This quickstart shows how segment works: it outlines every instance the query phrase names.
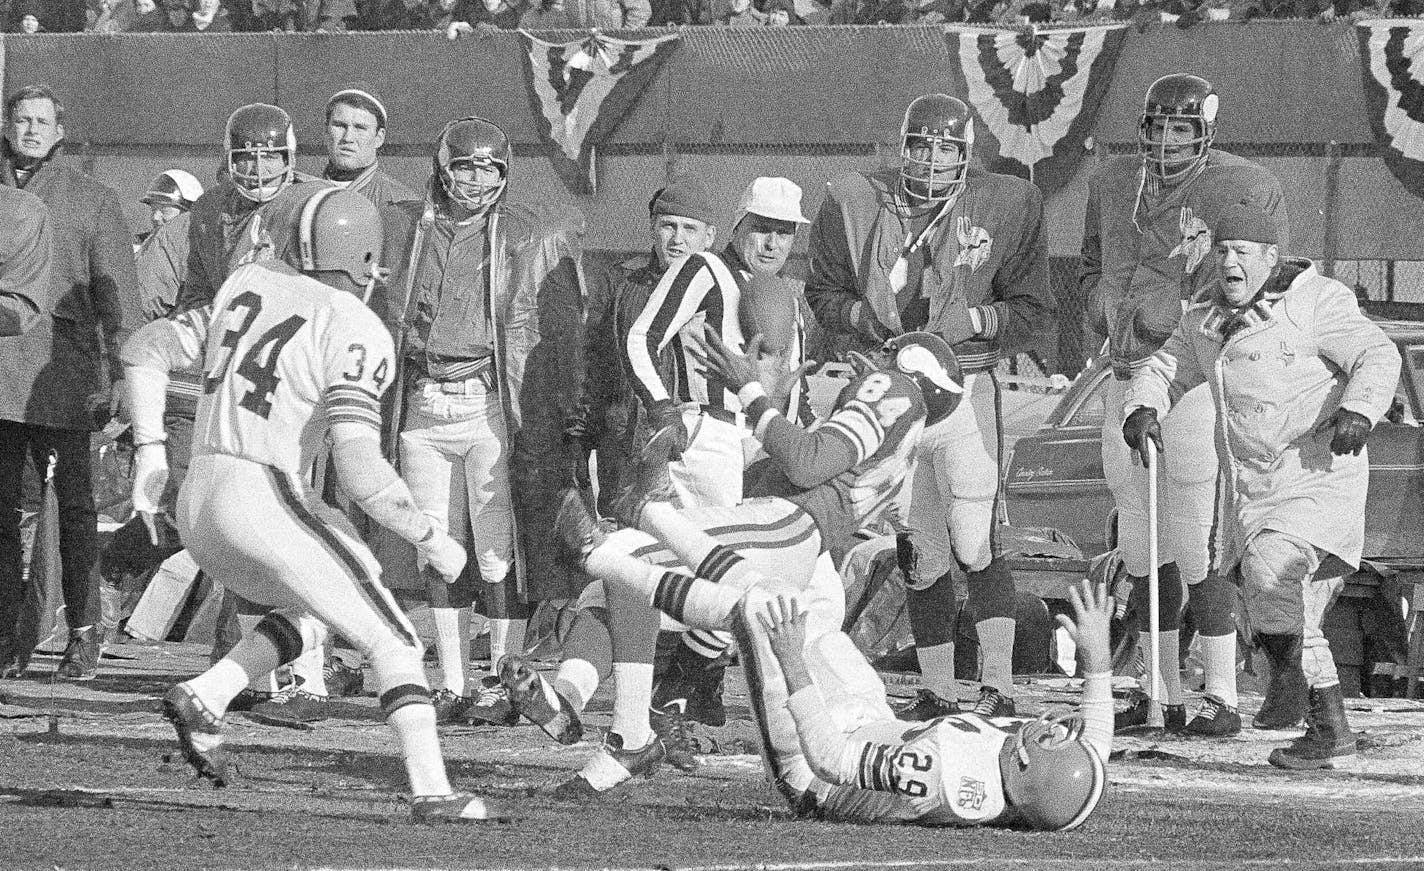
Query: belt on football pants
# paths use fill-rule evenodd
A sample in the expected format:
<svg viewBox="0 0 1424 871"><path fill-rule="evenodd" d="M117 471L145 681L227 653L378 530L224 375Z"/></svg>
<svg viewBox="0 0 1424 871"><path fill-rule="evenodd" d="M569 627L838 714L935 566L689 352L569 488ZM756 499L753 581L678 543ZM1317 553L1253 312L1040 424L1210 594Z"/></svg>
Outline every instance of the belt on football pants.
<svg viewBox="0 0 1424 871"><path fill-rule="evenodd" d="M447 381L432 379L422 381L442 394L469 396L497 392L493 367L487 367L478 374L466 379Z"/></svg>

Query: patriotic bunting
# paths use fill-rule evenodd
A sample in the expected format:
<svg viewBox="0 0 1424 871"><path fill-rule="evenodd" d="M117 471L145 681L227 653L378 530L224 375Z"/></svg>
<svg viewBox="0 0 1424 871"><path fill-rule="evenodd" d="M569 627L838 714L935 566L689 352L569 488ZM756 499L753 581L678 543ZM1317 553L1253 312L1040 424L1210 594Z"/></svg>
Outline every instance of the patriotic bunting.
<svg viewBox="0 0 1424 871"><path fill-rule="evenodd" d="M1358 28L1362 46L1364 90L1368 115L1375 138L1382 148L1384 160L1397 179L1415 195L1424 196L1424 22L1365 21Z"/></svg>
<svg viewBox="0 0 1424 871"><path fill-rule="evenodd" d="M1127 32L1127 24L1046 30L993 30L946 27L945 33L952 75L978 118L976 152L990 170L1026 177L1035 182L1047 197L1065 186L1079 165Z"/></svg>
<svg viewBox="0 0 1424 871"><path fill-rule="evenodd" d="M625 41L606 36L595 29L584 39L562 44L548 43L520 29L526 48L526 73L536 127L541 140L557 149L550 157L556 171L575 194L592 194L596 187L594 148L611 135L639 98L679 39L675 34L642 41Z"/></svg>

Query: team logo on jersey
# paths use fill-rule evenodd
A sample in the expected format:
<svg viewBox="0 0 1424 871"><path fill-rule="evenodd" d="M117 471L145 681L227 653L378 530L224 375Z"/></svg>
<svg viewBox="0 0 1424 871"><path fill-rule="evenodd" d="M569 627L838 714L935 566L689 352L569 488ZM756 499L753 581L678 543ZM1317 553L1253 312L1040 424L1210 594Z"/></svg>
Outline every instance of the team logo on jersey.
<svg viewBox="0 0 1424 871"><path fill-rule="evenodd" d="M1185 256L1184 273L1190 275L1194 273L1211 249L1212 245L1211 232L1205 221L1195 215L1191 206L1182 206L1179 218L1180 241L1169 255L1169 259L1182 255Z"/></svg>
<svg viewBox="0 0 1424 871"><path fill-rule="evenodd" d="M984 228L972 225L968 217L962 216L957 218L956 233L960 248L953 265L955 267L968 266L973 273L990 258L993 241Z"/></svg>
<svg viewBox="0 0 1424 871"><path fill-rule="evenodd" d="M256 214L253 218L247 231L249 248L236 262L234 266L263 261L271 260L276 258L275 245L270 233L264 225L261 214Z"/></svg>
<svg viewBox="0 0 1424 871"><path fill-rule="evenodd" d="M960 783L956 798L956 805L961 808L971 809L975 811L981 810L987 797L985 781L965 776L960 778Z"/></svg>

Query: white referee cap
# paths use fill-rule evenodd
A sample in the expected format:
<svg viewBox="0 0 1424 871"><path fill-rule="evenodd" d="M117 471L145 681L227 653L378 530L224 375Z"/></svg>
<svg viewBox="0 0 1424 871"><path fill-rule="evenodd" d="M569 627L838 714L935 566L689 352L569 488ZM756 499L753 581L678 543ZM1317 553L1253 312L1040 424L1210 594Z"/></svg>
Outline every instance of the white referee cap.
<svg viewBox="0 0 1424 871"><path fill-rule="evenodd" d="M778 177L760 177L753 180L744 191L740 200L735 224L748 214L755 214L772 219L804 224L810 223L801 212L802 189L789 179Z"/></svg>

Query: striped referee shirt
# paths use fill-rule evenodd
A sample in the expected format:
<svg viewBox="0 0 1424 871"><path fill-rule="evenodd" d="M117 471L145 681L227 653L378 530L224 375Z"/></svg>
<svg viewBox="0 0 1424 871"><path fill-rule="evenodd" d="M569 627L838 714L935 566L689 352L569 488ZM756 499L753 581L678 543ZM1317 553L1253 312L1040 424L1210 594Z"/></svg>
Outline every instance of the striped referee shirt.
<svg viewBox="0 0 1424 871"><path fill-rule="evenodd" d="M744 346L738 315L740 288L734 275L717 255L702 251L671 263L630 328L624 348L633 388L646 408L657 402L696 403L707 408L741 412L741 403L718 376L712 375L692 356L691 349L700 347L705 326L715 329L724 343L740 351ZM659 374L657 361L664 352L670 354L669 384Z"/></svg>

